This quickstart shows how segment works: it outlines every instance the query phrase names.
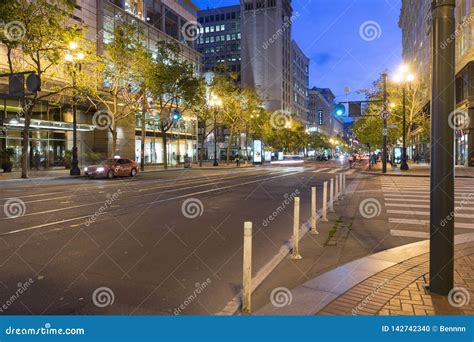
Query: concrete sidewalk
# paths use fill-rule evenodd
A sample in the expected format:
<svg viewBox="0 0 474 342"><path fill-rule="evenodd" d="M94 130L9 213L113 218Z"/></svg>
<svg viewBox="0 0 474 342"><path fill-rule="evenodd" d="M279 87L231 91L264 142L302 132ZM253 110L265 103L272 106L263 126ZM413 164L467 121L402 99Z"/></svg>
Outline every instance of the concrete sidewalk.
<svg viewBox="0 0 474 342"><path fill-rule="evenodd" d="M191 169L184 169L184 165L179 165L179 167L174 166L170 166L165 170L162 165L146 165L144 173L153 172L173 171L186 170L218 170L237 169L237 166L233 163L228 165L224 163L220 163L218 167L214 167L212 162L205 162L201 168L198 163L193 163ZM39 170L40 171L32 170L29 171L29 179L69 179L74 177L69 176L70 170L62 168L53 168L55 169ZM4 180L21 180L21 171L17 170L9 173L0 173L0 182ZM253 167L253 164L246 164L242 163L239 168L244 168Z"/></svg>
<svg viewBox="0 0 474 342"><path fill-rule="evenodd" d="M408 162L409 170L403 171L398 167L392 167L389 163L387 166L387 173L382 175L382 165L383 164L379 163L371 167L371 170L366 170L362 172L365 174L381 175L390 176L399 176L422 177L430 177L430 164L423 163L417 164L418 163ZM460 165L456 165L455 169L455 173L456 177L463 178L474 178L474 168Z"/></svg>

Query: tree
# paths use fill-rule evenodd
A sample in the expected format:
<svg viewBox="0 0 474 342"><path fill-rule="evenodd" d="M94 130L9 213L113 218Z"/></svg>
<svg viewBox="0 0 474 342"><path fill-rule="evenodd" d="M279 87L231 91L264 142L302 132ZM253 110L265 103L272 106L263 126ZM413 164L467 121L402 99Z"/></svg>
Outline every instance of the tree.
<svg viewBox="0 0 474 342"><path fill-rule="evenodd" d="M167 132L175 125L177 120L173 119L172 114L173 110L178 110L181 116L186 112L191 110L199 101L202 97L200 82L199 78L194 71L193 65L179 57L180 51L179 44L162 42L157 45L156 57L149 72L148 89L154 100L154 107L160 114L160 118L158 127L162 137L163 151L163 162L165 170L168 166L167 153Z"/></svg>
<svg viewBox="0 0 474 342"><path fill-rule="evenodd" d="M309 145L309 147L315 150L319 150L329 148L331 147L329 141L328 137L322 133L318 132L313 132L315 133L311 133L308 139Z"/></svg>
<svg viewBox="0 0 474 342"><path fill-rule="evenodd" d="M301 149L308 145L309 137L305 129L304 124L298 119L292 116L291 121L288 127L277 129L273 128L270 130L267 129L267 134L265 140L270 146L277 150L281 150L288 153L299 153Z"/></svg>
<svg viewBox="0 0 474 342"><path fill-rule="evenodd" d="M0 8L1 17L16 25L10 33L4 29L0 35L2 44L6 47L9 72L34 71L42 79L42 91L34 94L23 108L20 114L23 118L24 128L23 132L21 165L22 169L22 178L28 178L30 126L34 107L42 100L64 91L67 87L58 86L49 81L52 77L58 75L57 67L62 59L68 42L73 40L81 35L81 30L70 21L76 2L72 0L16 0L3 3ZM16 57L14 51L20 52Z"/></svg>
<svg viewBox="0 0 474 342"><path fill-rule="evenodd" d="M100 55L92 54L87 77L83 91L98 111L94 114L93 121L99 129L108 130L112 136L112 146L109 156L114 156L117 151L117 126L123 121L135 119L135 114L143 105L144 92L142 88L143 78L137 74L137 65L146 69L148 55L139 38L139 32L134 26L124 23L115 26L113 38L109 43L105 45L104 53Z"/></svg>

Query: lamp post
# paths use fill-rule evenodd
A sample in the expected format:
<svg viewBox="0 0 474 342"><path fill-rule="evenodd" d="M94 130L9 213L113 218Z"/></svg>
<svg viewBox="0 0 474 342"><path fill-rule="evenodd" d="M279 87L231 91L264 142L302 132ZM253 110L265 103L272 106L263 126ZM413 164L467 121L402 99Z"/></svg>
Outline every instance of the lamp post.
<svg viewBox="0 0 474 342"><path fill-rule="evenodd" d="M217 152L217 116L219 108L222 106L222 100L216 96L215 95L211 95L209 101L209 106L214 112L214 161L213 166L217 166L219 165L218 161Z"/></svg>
<svg viewBox="0 0 474 342"><path fill-rule="evenodd" d="M399 69L399 73L395 75L395 82L401 83L402 87L402 105L403 125L403 129L402 133L403 137L403 143L401 163L400 170L409 170L409 167L407 163L407 159L406 136L406 89L408 83L413 82L414 78L413 74L409 73L408 67L406 65L402 65Z"/></svg>
<svg viewBox="0 0 474 342"><path fill-rule="evenodd" d="M77 70L81 71L81 62L84 58L84 54L81 52L76 52L78 47L77 43L73 42L69 42L69 49L64 58L69 67L72 69L72 78L73 88L74 94L72 100L73 124L73 140L72 159L72 163L70 173L71 176L79 176L81 172L78 166L78 158L77 135L77 120L76 97L75 91L76 85L76 74Z"/></svg>

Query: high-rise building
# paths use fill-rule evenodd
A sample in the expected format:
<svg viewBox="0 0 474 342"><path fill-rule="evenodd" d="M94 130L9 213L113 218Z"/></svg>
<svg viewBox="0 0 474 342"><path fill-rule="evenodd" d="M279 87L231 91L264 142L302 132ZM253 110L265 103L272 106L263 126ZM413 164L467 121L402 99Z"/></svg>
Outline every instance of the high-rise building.
<svg viewBox="0 0 474 342"><path fill-rule="evenodd" d="M329 88L320 88L314 87L308 90L309 102L309 111L308 115L307 126L310 132L319 132L331 137L343 137L344 133L344 124L342 120L334 115L335 101L335 96Z"/></svg>
<svg viewBox="0 0 474 342"><path fill-rule="evenodd" d="M456 72L456 106L458 111L466 113L470 117L469 124L456 132L456 164L463 164L474 167L474 61L474 0L456 0L456 23L455 40L456 62L455 68ZM431 0L403 0L399 23L403 37L403 60L416 72L416 76L429 88L431 88L432 70L432 42L431 17ZM425 102L429 103L431 92ZM415 148L419 146L415 140Z"/></svg>
<svg viewBox="0 0 474 342"><path fill-rule="evenodd" d="M240 5L203 10L197 12L200 32L199 38L196 42L198 51L203 55L204 69L205 72L212 71L217 64L226 64L233 72L237 72L240 76L241 66L241 16Z"/></svg>
<svg viewBox="0 0 474 342"><path fill-rule="evenodd" d="M95 43L98 53L103 52L103 45L112 39L115 26L121 21L133 24L140 28L143 34L143 41L152 52L155 48L158 41L176 42L181 48L181 57L193 64L196 73L201 72L201 56L193 47L193 41L185 38L183 31L187 23L196 21L197 7L189 0L78 0L71 19L78 25L87 28L87 39ZM66 152L72 148L72 104L65 99L60 103L46 100L41 101L34 109L32 117L30 151L30 164L33 165L33 156L39 155L44 168L63 166ZM97 130L92 121L95 110L91 109L89 104L78 103L77 107L78 129L78 145L80 165L88 164L90 155L105 157L111 156L111 137L107 130ZM11 147L15 152L14 160L15 168L19 165L21 154L23 119L15 119L22 109L21 101L13 99L0 99L0 149ZM168 132L168 159L175 162L178 155L195 155L196 137L195 126L190 122L182 122L182 126L174 128ZM140 155L141 126L135 124L135 119L128 122L120 122L118 129L117 153L125 158L138 159ZM163 163L161 137L153 123L146 127L145 160L149 163ZM8 70L5 49L0 43L0 70ZM43 75L43 95L48 91L52 74L48 72ZM6 78L1 78L0 83L0 92L5 92ZM53 81L61 82L57 75Z"/></svg>
<svg viewBox="0 0 474 342"><path fill-rule="evenodd" d="M309 71L309 65L310 61L295 41L293 40L291 45L292 69L292 111L297 117L306 122L307 121L309 109L308 104Z"/></svg>
<svg viewBox="0 0 474 342"><path fill-rule="evenodd" d="M292 108L292 74L291 43L292 9L290 0L240 0L242 16L241 20L242 42L242 66L241 74L243 86L255 89L261 97L265 100L267 109L272 110L283 110L291 112Z"/></svg>

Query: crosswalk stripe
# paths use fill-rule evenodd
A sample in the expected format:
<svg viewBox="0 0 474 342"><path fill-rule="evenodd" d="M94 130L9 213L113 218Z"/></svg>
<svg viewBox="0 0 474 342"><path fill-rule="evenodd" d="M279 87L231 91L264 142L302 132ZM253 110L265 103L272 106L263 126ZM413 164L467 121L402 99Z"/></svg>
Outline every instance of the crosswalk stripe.
<svg viewBox="0 0 474 342"><path fill-rule="evenodd" d="M332 174L337 172L343 170L342 168L337 168L332 170L328 172L326 172Z"/></svg>
<svg viewBox="0 0 474 342"><path fill-rule="evenodd" d="M396 230L393 229L389 231L392 236L406 237L410 237L427 239L430 238L430 234L426 232L416 231Z"/></svg>
<svg viewBox="0 0 474 342"><path fill-rule="evenodd" d="M429 216L431 212L427 211L421 211L401 210L387 210L387 213L390 214L401 214L412 215ZM474 215L470 214L464 214L456 213L453 215L457 218L467 218L474 219Z"/></svg>
<svg viewBox="0 0 474 342"><path fill-rule="evenodd" d="M429 226L429 221L427 220L407 219L393 218L389 218L389 223L404 224L418 225ZM474 230L474 224L455 222L455 228L472 229Z"/></svg>
<svg viewBox="0 0 474 342"><path fill-rule="evenodd" d="M357 169L349 169L349 170L345 172L345 173L349 175L350 174L354 173L356 170Z"/></svg>
<svg viewBox="0 0 474 342"><path fill-rule="evenodd" d="M408 194L406 195L415 194L429 194L430 192L426 190L414 191L405 191L387 190L383 190L381 191L385 194L397 193L395 194ZM467 190L455 190L455 193L460 194L471 194L474 192Z"/></svg>
<svg viewBox="0 0 474 342"><path fill-rule="evenodd" d="M318 173L322 172L326 170L330 170L330 168L320 168L322 169L318 169L313 171L314 173Z"/></svg>
<svg viewBox="0 0 474 342"><path fill-rule="evenodd" d="M385 203L386 206L393 207L400 207L419 208L423 208L428 209L431 207L428 205L419 204L393 203ZM454 208L459 211L474 211L474 207L465 207L461 206L461 207ZM461 203L460 201L457 203Z"/></svg>

